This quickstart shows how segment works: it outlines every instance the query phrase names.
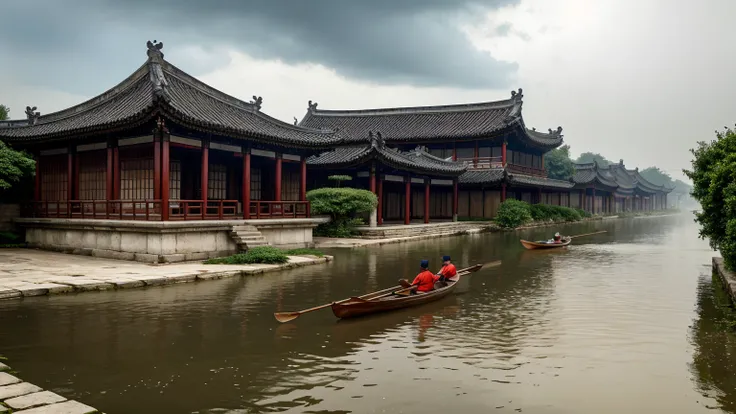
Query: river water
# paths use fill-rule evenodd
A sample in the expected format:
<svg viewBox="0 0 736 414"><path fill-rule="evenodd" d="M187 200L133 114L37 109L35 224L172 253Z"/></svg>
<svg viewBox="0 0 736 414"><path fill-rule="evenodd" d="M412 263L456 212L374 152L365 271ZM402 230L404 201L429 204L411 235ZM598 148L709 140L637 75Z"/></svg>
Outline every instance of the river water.
<svg viewBox="0 0 736 414"><path fill-rule="evenodd" d="M699 240L691 215L613 220L565 226L565 234L579 234L604 229L609 233L578 239L568 250L557 252L524 251L518 237L547 238L557 229L535 229L520 233L470 235L363 249L333 251L335 262L268 275L146 289L34 298L0 302L0 350L24 379L109 413L247 413L256 412L367 413L376 412L401 413L610 413L736 413L736 336L726 326L711 285L710 252L706 242ZM396 279L415 275L420 259L428 258L436 269L442 254L450 254L459 267L500 259L504 264L464 279L457 295L421 307L350 321L337 321L328 309L303 316L288 324L278 324L272 316L274 311L301 309L397 284Z"/></svg>

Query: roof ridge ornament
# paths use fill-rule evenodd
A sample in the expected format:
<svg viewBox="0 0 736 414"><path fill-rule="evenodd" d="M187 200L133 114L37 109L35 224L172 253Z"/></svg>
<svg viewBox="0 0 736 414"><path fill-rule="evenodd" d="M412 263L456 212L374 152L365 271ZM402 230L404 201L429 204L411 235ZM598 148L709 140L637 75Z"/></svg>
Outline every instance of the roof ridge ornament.
<svg viewBox="0 0 736 414"><path fill-rule="evenodd" d="M516 100L521 100L523 97L523 92L522 88L518 88L518 91L511 91L511 99Z"/></svg>
<svg viewBox="0 0 736 414"><path fill-rule="evenodd" d="M314 102L311 100L309 100L308 103L308 110L309 112L313 112L317 110L318 103L316 102L312 103Z"/></svg>
<svg viewBox="0 0 736 414"><path fill-rule="evenodd" d="M254 105L257 111L260 111L262 106L263 98L260 96L253 95L253 99L250 103L250 104Z"/></svg>
<svg viewBox="0 0 736 414"><path fill-rule="evenodd" d="M414 150L417 156L420 156L427 152L427 147L425 146L419 145L418 144Z"/></svg>
<svg viewBox="0 0 736 414"><path fill-rule="evenodd" d="M548 133L553 136L558 137L556 136L561 136L563 129L561 126L558 126L556 130L548 129Z"/></svg>
<svg viewBox="0 0 736 414"><path fill-rule="evenodd" d="M154 98L159 98L163 96L165 87L167 87L168 83L163 72L161 65L164 55L162 51L163 43L155 40L152 42L148 40L147 45L148 49L147 54L149 58L149 66L150 80L152 84Z"/></svg>
<svg viewBox="0 0 736 414"><path fill-rule="evenodd" d="M375 133L375 134L371 131L369 131L369 138L371 145L371 147L378 149L384 149L385 147L385 141L380 132Z"/></svg>
<svg viewBox="0 0 736 414"><path fill-rule="evenodd" d="M35 106L31 107L27 105L25 112L28 122L29 125L35 125L37 121L40 116L40 112L34 112L38 108Z"/></svg>
<svg viewBox="0 0 736 414"><path fill-rule="evenodd" d="M298 119L295 117L293 117L293 125L297 126L298 124Z"/></svg>

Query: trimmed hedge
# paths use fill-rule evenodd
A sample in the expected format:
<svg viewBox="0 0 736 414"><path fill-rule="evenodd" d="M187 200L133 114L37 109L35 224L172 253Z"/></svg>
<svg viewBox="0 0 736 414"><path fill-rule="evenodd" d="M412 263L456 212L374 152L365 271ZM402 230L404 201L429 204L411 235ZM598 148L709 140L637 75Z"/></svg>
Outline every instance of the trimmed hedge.
<svg viewBox="0 0 736 414"><path fill-rule="evenodd" d="M203 264L282 264L288 262L287 254L283 251L277 248L270 246L258 246L250 249L245 252L226 257L216 258L206 260Z"/></svg>
<svg viewBox="0 0 736 414"><path fill-rule="evenodd" d="M310 202L312 213L316 215L330 215L331 222L319 225L314 231L314 235L328 237L340 237L344 238L356 235L355 227L364 223L358 215L372 212L378 204L377 196L368 190L349 188L321 188L307 192L307 198Z"/></svg>
<svg viewBox="0 0 736 414"><path fill-rule="evenodd" d="M304 248L297 248L299 249L294 249L286 250L284 253L287 255L297 256L302 255L310 255L319 257L323 257L324 253L321 251L316 249Z"/></svg>
<svg viewBox="0 0 736 414"><path fill-rule="evenodd" d="M579 221L586 217L590 217L590 214L580 209L571 208L560 206L541 204L530 204L523 201L515 200L511 199L501 203L498 213L495 220L499 225L508 228L515 228L527 224L532 221L541 222L547 221L560 222L570 222Z"/></svg>

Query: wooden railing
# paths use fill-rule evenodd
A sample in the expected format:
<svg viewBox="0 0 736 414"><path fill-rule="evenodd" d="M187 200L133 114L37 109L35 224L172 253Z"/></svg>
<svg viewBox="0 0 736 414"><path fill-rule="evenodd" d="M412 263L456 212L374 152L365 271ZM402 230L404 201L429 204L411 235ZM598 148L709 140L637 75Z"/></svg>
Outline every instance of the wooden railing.
<svg viewBox="0 0 736 414"><path fill-rule="evenodd" d="M203 208L204 200L171 200L169 203L169 220L188 220L225 219L232 219L239 218L238 210L239 200L208 200L205 208Z"/></svg>
<svg viewBox="0 0 736 414"><path fill-rule="evenodd" d="M38 218L69 218L92 219L143 220L162 220L161 208L162 200L71 200L69 201L45 201L31 202L23 205L22 212L23 217ZM204 209L204 200L170 200L168 204L169 220L184 220L243 219L243 214L239 210L239 200L208 200ZM251 201L250 206L250 218L254 219L271 218L310 218L310 205L308 201Z"/></svg>
<svg viewBox="0 0 736 414"><path fill-rule="evenodd" d="M271 218L306 218L310 217L310 203L307 201L252 201L250 205L250 214L252 219Z"/></svg>
<svg viewBox="0 0 736 414"><path fill-rule="evenodd" d="M512 172L516 172L521 174L525 174L529 175L546 177L547 173L545 169L526 166L515 164L507 164L507 169Z"/></svg>
<svg viewBox="0 0 736 414"><path fill-rule="evenodd" d="M105 219L134 220L161 220L161 200L70 200L68 201L44 201L32 202L24 205L23 213L24 217L57 218Z"/></svg>
<svg viewBox="0 0 736 414"><path fill-rule="evenodd" d="M500 168L503 166L502 161L502 157L477 157L475 158L458 158L457 161L463 163L467 165L468 169L479 169Z"/></svg>

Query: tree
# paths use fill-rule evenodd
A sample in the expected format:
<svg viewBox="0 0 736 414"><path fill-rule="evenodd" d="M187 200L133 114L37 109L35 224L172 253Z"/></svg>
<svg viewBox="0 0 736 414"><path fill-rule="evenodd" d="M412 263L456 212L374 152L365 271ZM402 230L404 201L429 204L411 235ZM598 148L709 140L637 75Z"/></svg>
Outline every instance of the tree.
<svg viewBox="0 0 736 414"><path fill-rule="evenodd" d="M15 151L0 140L0 190L7 190L15 183L19 182L24 177L32 175L35 171L35 161L24 152Z"/></svg>
<svg viewBox="0 0 736 414"><path fill-rule="evenodd" d="M690 150L694 157L691 163L692 169L682 171L694 182L692 196L701 204L701 211L696 213L696 221L701 225L700 237L709 240L710 246L715 250L720 250L725 264L729 269L734 270L736 263L736 133L733 129L727 128L722 132L716 131L716 140L709 142L698 142L697 148Z"/></svg>
<svg viewBox="0 0 736 414"><path fill-rule="evenodd" d="M668 187L672 187L674 184L672 179L670 175L664 171L655 166L653 166L639 171L639 174L646 180L653 184L658 185L665 185Z"/></svg>
<svg viewBox="0 0 736 414"><path fill-rule="evenodd" d="M574 173L574 168L572 160L570 158L570 145L564 145L545 154L544 161L544 167L547 171L549 178L561 180L569 180Z"/></svg>
<svg viewBox="0 0 736 414"><path fill-rule="evenodd" d="M597 153L587 152L583 152L578 158L575 162L580 164L587 163L597 162L599 166L603 166L604 167L614 163Z"/></svg>
<svg viewBox="0 0 736 414"><path fill-rule="evenodd" d="M5 105L0 104L0 121L8 120L9 118L10 108Z"/></svg>

